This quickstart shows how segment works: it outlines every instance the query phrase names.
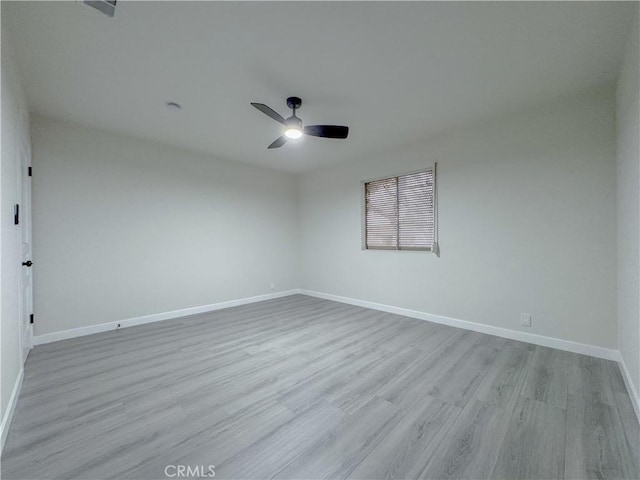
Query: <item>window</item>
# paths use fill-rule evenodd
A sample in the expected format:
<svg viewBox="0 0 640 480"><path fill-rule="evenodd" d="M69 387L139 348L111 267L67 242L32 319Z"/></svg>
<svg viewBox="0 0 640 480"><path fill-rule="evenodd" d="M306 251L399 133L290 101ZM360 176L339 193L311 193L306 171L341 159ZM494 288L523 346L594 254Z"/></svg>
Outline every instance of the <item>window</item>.
<svg viewBox="0 0 640 480"><path fill-rule="evenodd" d="M423 171L371 181L365 183L365 248L380 250L420 250L437 252L435 168Z"/></svg>

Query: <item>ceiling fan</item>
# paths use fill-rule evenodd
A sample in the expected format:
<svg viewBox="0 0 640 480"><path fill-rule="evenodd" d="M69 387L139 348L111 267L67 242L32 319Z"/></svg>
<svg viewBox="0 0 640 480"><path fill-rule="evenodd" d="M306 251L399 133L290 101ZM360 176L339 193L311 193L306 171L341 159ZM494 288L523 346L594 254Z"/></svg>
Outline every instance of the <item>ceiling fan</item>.
<svg viewBox="0 0 640 480"><path fill-rule="evenodd" d="M293 110L293 114L286 119L265 104L257 103L250 103L258 110L280 123L284 126L283 135L278 138L268 146L268 149L278 148L285 144L289 139L299 139L303 134L312 136L328 138L343 139L347 138L349 130L348 126L324 125L303 126L301 119L296 116L296 109L300 108L302 102L299 97L289 97L287 100L287 106Z"/></svg>

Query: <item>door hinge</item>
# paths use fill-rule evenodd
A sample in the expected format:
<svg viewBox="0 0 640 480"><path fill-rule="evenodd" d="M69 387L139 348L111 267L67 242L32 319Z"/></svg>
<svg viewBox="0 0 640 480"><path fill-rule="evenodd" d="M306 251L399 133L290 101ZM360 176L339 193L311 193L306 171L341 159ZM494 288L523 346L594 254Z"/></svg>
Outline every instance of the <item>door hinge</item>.
<svg viewBox="0 0 640 480"><path fill-rule="evenodd" d="M30 324L33 324L34 322L34 314L32 314L34 313L30 314Z"/></svg>
<svg viewBox="0 0 640 480"><path fill-rule="evenodd" d="M32 174L32 168L30 165L28 168L28 176L30 176L31 178Z"/></svg>
<svg viewBox="0 0 640 480"><path fill-rule="evenodd" d="M19 223L19 204L15 204L14 215L14 225L18 225Z"/></svg>

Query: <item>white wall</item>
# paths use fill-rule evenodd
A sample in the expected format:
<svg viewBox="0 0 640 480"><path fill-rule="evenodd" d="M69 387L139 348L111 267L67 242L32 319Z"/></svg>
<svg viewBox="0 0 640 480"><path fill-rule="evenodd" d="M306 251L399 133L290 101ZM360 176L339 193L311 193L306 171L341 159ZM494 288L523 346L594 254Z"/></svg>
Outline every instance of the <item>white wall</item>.
<svg viewBox="0 0 640 480"><path fill-rule="evenodd" d="M15 203L21 203L18 199L18 178L21 145L29 140L27 107L8 39L3 35L2 40L1 63L1 167L0 171L1 185L0 208L0 284L1 288L0 307L0 412L4 421L7 416L7 409L10 397L21 368L18 299L21 263L19 231L14 224L13 212Z"/></svg>
<svg viewBox="0 0 640 480"><path fill-rule="evenodd" d="M617 134L618 226L618 346L635 387L636 399L640 390L640 194L640 113L639 109L640 71L639 59L640 55L638 21L637 17L630 36L617 86L617 109L616 130Z"/></svg>
<svg viewBox="0 0 640 480"><path fill-rule="evenodd" d="M517 330L609 348L616 348L616 262L614 89L607 89L552 103L537 109L492 120L414 146L382 152L300 176L299 219L301 231L302 288ZM441 257L422 252L361 251L361 180L407 172L431 165L438 160L439 220ZM532 328L519 326L520 312L532 314Z"/></svg>
<svg viewBox="0 0 640 480"><path fill-rule="evenodd" d="M34 234L34 306L36 335L269 293L273 281L277 292L297 287L295 254L296 230L296 201L295 178L291 175L224 161L154 143L32 115Z"/></svg>

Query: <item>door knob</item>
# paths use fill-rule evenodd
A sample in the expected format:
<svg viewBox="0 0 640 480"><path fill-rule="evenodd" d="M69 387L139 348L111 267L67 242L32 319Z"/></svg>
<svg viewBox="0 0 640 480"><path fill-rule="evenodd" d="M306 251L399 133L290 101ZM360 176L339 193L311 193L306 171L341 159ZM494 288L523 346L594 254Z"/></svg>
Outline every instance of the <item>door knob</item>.
<svg viewBox="0 0 640 480"><path fill-rule="evenodd" d="M34 263L30 260L29 260L25 262L22 262L23 267L24 266L31 267L33 264Z"/></svg>

